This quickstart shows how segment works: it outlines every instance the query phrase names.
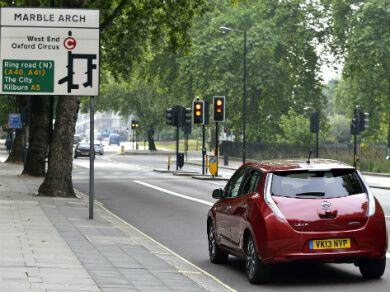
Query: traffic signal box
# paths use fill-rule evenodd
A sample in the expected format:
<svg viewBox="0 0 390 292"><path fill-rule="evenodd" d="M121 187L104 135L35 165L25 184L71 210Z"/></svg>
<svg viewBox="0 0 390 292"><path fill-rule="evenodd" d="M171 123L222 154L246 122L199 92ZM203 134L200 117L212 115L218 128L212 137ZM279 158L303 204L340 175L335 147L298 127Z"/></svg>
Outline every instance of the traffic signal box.
<svg viewBox="0 0 390 292"><path fill-rule="evenodd" d="M314 112L316 113L312 113L310 117L310 131L313 133L317 133L319 132L319 128L320 116L319 112Z"/></svg>
<svg viewBox="0 0 390 292"><path fill-rule="evenodd" d="M132 120L131 125L131 129L133 130L138 128L139 126L139 121L137 120Z"/></svg>
<svg viewBox="0 0 390 292"><path fill-rule="evenodd" d="M192 109L193 113L193 123L199 125L204 125L205 123L205 104L203 100L195 100L197 101L193 101L193 105Z"/></svg>
<svg viewBox="0 0 390 292"><path fill-rule="evenodd" d="M172 106L174 107L168 108L166 110L166 124L174 126L177 126L178 124L178 115L177 106Z"/></svg>
<svg viewBox="0 0 390 292"><path fill-rule="evenodd" d="M225 97L223 96L217 96L213 97L213 118L215 122L224 122L225 120Z"/></svg>
<svg viewBox="0 0 390 292"><path fill-rule="evenodd" d="M359 128L360 132L361 132L369 128L369 113L367 112L362 112L361 110L360 114L360 118L359 122L360 122Z"/></svg>
<svg viewBox="0 0 390 292"><path fill-rule="evenodd" d="M183 120L182 124L183 132L186 134L191 134L192 126L192 109L190 108L182 107L183 115Z"/></svg>
<svg viewBox="0 0 390 292"><path fill-rule="evenodd" d="M354 134L358 135L365 130L367 130L369 127L369 113L367 112L363 112L359 106L355 107L354 116L352 119L351 124L351 135L355 135ZM356 134L355 132L356 130Z"/></svg>

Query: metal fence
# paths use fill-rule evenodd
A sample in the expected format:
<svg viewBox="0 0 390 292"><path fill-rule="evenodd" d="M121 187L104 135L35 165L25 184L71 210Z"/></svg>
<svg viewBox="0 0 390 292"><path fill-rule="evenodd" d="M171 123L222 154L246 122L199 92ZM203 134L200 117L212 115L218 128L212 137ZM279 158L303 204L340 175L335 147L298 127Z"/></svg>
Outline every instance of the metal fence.
<svg viewBox="0 0 390 292"><path fill-rule="evenodd" d="M312 157L315 157L315 146L311 145L272 144L257 143L249 142L247 145L247 158L255 160L281 159L286 158L302 158L304 159L308 157L310 150L313 150ZM359 165L362 170L373 171L390 172L390 161L385 161L387 150L385 145L371 145L361 144L359 148ZM353 164L353 144L325 144L320 146L319 151L319 157L324 158L333 159L345 162L349 164ZM242 157L242 142L222 141L220 150L222 155L226 154L232 157Z"/></svg>

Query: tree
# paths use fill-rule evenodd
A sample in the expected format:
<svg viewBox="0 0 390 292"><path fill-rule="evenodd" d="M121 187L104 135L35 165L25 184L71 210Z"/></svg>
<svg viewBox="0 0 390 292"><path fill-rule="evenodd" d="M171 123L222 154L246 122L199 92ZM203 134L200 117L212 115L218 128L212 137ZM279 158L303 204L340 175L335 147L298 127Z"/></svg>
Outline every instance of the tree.
<svg viewBox="0 0 390 292"><path fill-rule="evenodd" d="M321 39L321 32L315 26L321 24L318 20L316 24L315 9L305 1L246 1L234 6L224 5L228 1L214 1L214 6L203 17L198 18L192 31L193 45L189 54L178 55L173 63L176 81L165 85L168 94L178 100L185 98L188 102L198 95L210 100L213 95L227 95L227 112L228 126L236 133L240 133L242 124L242 80L243 64L242 60L243 32L232 32L224 35L219 31L219 26L227 26L237 30L247 29L248 41L248 123L247 132L250 140L267 142L272 141L281 130L278 125L280 117L288 112L290 108L300 111L307 106L318 109L324 105L324 99L321 92L322 86L318 75L320 60L316 53L316 45Z"/></svg>
<svg viewBox="0 0 390 292"><path fill-rule="evenodd" d="M174 50L188 43L187 31L197 10L202 6L204 0L168 1L105 1L100 2L76 0L63 2L63 7L101 7L104 19L102 23L102 67L114 73L116 77L126 76L132 73L132 65L135 60L140 60L145 57L144 53L147 49L158 48L163 44ZM73 139L78 110L80 103L80 98L73 98L59 97L56 114L56 120L54 134L49 149L49 160L48 171L42 184L39 189L39 193L44 195L65 197L74 195L72 180L72 161Z"/></svg>
<svg viewBox="0 0 390 292"><path fill-rule="evenodd" d="M390 31L389 27L390 19L390 6L388 0L322 0L329 10L329 32L328 43L330 48L339 59L344 62L343 80L336 94L343 100L339 102L349 113L353 112L353 107L358 104L362 106L363 110L371 113L370 120L370 128L367 134L378 142L386 142L390 151L390 53ZM383 134L381 125L387 120L387 139Z"/></svg>

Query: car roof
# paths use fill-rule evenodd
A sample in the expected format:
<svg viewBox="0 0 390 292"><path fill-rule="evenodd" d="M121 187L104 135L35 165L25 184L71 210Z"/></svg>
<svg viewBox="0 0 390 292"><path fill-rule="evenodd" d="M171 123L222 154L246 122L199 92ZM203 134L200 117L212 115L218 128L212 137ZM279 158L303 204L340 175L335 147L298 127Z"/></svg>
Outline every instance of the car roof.
<svg viewBox="0 0 390 292"><path fill-rule="evenodd" d="M311 159L309 164L306 159L277 159L273 160L268 160L256 162L249 162L245 164L261 170L264 172L293 171L291 170L308 170L315 171L335 169L354 169L354 167L342 162L336 160L326 159Z"/></svg>

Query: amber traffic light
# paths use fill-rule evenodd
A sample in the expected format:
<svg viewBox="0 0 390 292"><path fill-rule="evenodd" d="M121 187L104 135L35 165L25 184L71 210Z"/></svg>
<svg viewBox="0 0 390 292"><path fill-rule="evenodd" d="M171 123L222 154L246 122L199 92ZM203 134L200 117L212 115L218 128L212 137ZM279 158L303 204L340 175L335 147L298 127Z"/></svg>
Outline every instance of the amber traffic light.
<svg viewBox="0 0 390 292"><path fill-rule="evenodd" d="M217 96L213 97L214 114L213 117L214 121L219 122L224 122L225 120L225 97L223 96Z"/></svg>

